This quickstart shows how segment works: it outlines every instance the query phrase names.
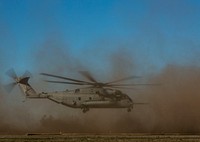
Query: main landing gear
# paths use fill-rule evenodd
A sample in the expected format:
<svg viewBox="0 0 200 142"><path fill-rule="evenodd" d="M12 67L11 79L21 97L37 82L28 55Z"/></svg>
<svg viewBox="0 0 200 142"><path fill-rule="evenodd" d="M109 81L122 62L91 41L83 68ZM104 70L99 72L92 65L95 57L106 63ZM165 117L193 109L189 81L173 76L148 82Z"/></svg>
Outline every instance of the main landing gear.
<svg viewBox="0 0 200 142"><path fill-rule="evenodd" d="M131 108L129 108L128 107L127 112L131 112Z"/></svg>
<svg viewBox="0 0 200 142"><path fill-rule="evenodd" d="M87 107L82 107L82 112L85 113L90 110L89 109L88 107Z"/></svg>

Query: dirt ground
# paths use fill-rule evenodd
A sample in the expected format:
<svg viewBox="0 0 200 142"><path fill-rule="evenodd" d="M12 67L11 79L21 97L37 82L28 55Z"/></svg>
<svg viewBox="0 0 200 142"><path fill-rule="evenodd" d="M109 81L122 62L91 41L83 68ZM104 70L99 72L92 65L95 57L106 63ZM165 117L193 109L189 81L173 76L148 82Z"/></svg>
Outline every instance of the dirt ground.
<svg viewBox="0 0 200 142"><path fill-rule="evenodd" d="M123 134L28 134L24 135L1 135L0 138L0 142L181 142L200 142L200 135L189 135L169 134Z"/></svg>

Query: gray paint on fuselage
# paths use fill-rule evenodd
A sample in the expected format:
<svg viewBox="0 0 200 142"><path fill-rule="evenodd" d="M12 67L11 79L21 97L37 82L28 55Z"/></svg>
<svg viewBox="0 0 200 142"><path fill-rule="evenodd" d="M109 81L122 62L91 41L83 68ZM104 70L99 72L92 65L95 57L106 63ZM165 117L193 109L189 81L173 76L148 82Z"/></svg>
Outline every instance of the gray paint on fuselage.
<svg viewBox="0 0 200 142"><path fill-rule="evenodd" d="M71 91L63 91L61 92L52 92L47 94L48 97L47 98L53 101L70 107L77 108L89 107L90 108L108 108L106 107L115 108L126 108L131 106L132 104L132 103L128 98L122 99L118 101L114 100L110 98L99 96L99 94L95 93L83 93L77 92L75 93Z"/></svg>

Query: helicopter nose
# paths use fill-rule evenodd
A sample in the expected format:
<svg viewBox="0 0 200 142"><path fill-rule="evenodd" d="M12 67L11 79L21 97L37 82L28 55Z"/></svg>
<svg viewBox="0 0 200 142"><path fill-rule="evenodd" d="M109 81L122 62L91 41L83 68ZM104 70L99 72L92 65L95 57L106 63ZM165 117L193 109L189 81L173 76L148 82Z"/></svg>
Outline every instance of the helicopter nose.
<svg viewBox="0 0 200 142"><path fill-rule="evenodd" d="M133 101L129 98L127 100L128 105L131 106L133 105Z"/></svg>
<svg viewBox="0 0 200 142"><path fill-rule="evenodd" d="M132 100L128 103L132 106L134 105L132 104L134 104Z"/></svg>
<svg viewBox="0 0 200 142"><path fill-rule="evenodd" d="M132 103L134 102L132 100L129 96L128 98L129 102Z"/></svg>

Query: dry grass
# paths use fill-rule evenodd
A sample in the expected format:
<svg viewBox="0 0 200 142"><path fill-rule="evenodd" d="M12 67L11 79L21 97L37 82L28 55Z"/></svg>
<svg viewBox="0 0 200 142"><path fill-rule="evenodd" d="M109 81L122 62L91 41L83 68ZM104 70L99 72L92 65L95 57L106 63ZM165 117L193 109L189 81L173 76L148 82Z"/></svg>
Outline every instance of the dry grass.
<svg viewBox="0 0 200 142"><path fill-rule="evenodd" d="M70 134L54 135L50 135L44 134L46 135L16 135L0 136L0 142L200 142L200 135L152 135L146 134L148 135L136 134L119 134L105 135L101 135L77 134Z"/></svg>

